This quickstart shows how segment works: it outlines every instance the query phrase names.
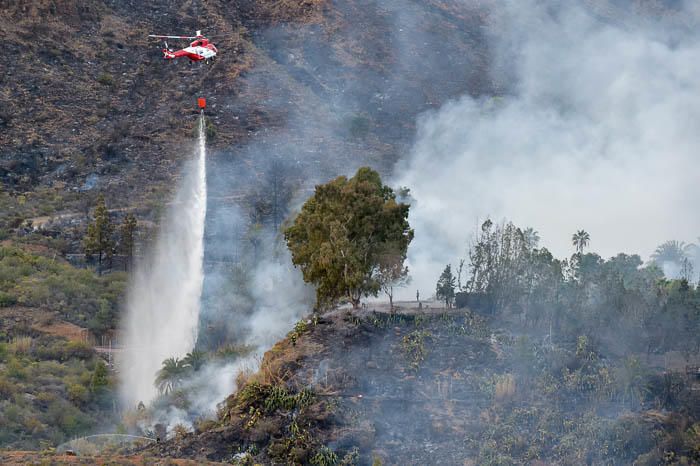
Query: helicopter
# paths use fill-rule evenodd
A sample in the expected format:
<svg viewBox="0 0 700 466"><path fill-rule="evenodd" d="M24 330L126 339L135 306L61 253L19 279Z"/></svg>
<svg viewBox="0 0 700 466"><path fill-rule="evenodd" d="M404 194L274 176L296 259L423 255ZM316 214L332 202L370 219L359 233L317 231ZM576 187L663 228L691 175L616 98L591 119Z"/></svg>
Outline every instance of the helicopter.
<svg viewBox="0 0 700 466"><path fill-rule="evenodd" d="M175 39L181 39L194 40L188 47L178 50L169 49L167 42L164 41L165 46L162 51L164 59L169 60L184 57L189 58L191 62L197 62L205 60L207 63L217 55L218 50L207 38L202 35L200 30L197 30L195 36L154 35L153 34L147 36L150 38Z"/></svg>

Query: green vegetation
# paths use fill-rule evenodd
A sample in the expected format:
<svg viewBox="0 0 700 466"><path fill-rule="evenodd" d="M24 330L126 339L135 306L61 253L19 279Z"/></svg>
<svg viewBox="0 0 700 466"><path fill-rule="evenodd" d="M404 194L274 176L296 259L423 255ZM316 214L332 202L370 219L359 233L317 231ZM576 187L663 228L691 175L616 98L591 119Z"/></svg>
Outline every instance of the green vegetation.
<svg viewBox="0 0 700 466"><path fill-rule="evenodd" d="M340 464L333 452L318 444L311 433L317 426L319 411L325 404L317 399L316 394L308 389L303 389L295 393L289 390L283 383L270 384L253 381L246 384L233 399L229 399L228 406L224 412L223 418L234 419L240 416L246 436L255 441L268 440L266 453L272 460L288 464ZM336 459L330 463L324 462Z"/></svg>
<svg viewBox="0 0 700 466"><path fill-rule="evenodd" d="M318 450L316 454L311 458L309 463L313 466L335 466L339 464L339 459L336 453L325 446Z"/></svg>
<svg viewBox="0 0 700 466"><path fill-rule="evenodd" d="M108 373L105 365L87 345L54 337L46 336L28 337L14 337L10 343L0 344L0 366L5 367L0 376L0 445L6 448L19 449L37 449L48 446L54 446L108 424L114 421L112 404L114 383Z"/></svg>
<svg viewBox="0 0 700 466"><path fill-rule="evenodd" d="M238 398L239 407L252 412L260 410L266 414L271 414L279 410L283 410L290 411L307 407L314 402L314 393L307 389L302 390L294 394L290 393L287 389L279 385L262 384L257 382L251 382L244 387L239 393Z"/></svg>
<svg viewBox="0 0 700 466"><path fill-rule="evenodd" d="M106 86L113 86L114 84L114 78L111 74L104 72L106 73L102 73L97 77L97 81L101 84L102 84Z"/></svg>
<svg viewBox="0 0 700 466"><path fill-rule="evenodd" d="M81 197L79 193L52 188L40 188L30 192L19 194L12 194L0 188L0 238L4 239L12 236L13 232L24 225L31 227L26 220L34 217L49 216L66 208L80 203Z"/></svg>
<svg viewBox="0 0 700 466"><path fill-rule="evenodd" d="M455 293L455 278L452 273L450 265L447 265L438 280L436 288L436 298L439 300L444 301L446 308L450 308L453 302Z"/></svg>
<svg viewBox="0 0 700 466"><path fill-rule="evenodd" d="M166 395L170 394L180 387L183 381L191 377L193 373L201 369L207 360L207 354L196 350L189 353L182 359L170 357L163 361L162 367L157 374L155 382L156 387L162 395Z"/></svg>
<svg viewBox="0 0 700 466"><path fill-rule="evenodd" d="M125 265L125 269L129 269L133 260L135 241L135 234L137 226L137 222L136 217L130 213L125 216L122 224L120 228L120 252L126 257Z"/></svg>
<svg viewBox="0 0 700 466"><path fill-rule="evenodd" d="M510 223L500 226L488 221L483 224L474 246L469 253L470 278L457 297L459 303L489 314L518 320L528 334L545 335L552 342L572 348L581 335L601 346L605 353L619 354L622 348L626 352L651 354L677 350L686 354L697 353L700 349L700 290L685 279L667 280L655 264L644 266L639 256L620 254L607 260L594 253L582 253L591 238L581 229L572 239L576 252L568 259L556 260L548 250L528 241L524 231Z"/></svg>
<svg viewBox="0 0 700 466"><path fill-rule="evenodd" d="M75 268L59 259L31 253L14 246L0 247L0 307L17 305L47 309L60 312L66 320L87 328L98 335L115 327L117 316L117 303L123 292L126 282L126 276L122 273L114 273L99 277L89 270Z"/></svg>
<svg viewBox="0 0 700 466"><path fill-rule="evenodd" d="M384 283L389 282L397 276L401 276L408 272L403 266L408 245L414 236L407 220L409 205L396 202L393 190L383 185L377 172L365 167L360 169L352 179L340 177L324 185L317 186L315 193L304 205L292 224L284 232L287 244L292 254L293 263L301 268L305 281L315 284L318 306L332 304L341 299L346 299L356 308L363 296L376 296Z"/></svg>
<svg viewBox="0 0 700 466"><path fill-rule="evenodd" d="M359 114L351 117L346 120L350 135L354 138L362 138L366 136L369 132L371 128L371 121L368 117L364 115Z"/></svg>
<svg viewBox="0 0 700 466"><path fill-rule="evenodd" d="M402 349L410 364L411 369L418 370L425 359L427 350L426 351L425 340L430 337L430 333L424 331L416 330L404 336L402 342Z"/></svg>
<svg viewBox="0 0 700 466"><path fill-rule="evenodd" d="M105 364L98 358L88 343L77 341L68 341L61 337L47 335L34 328L38 324L61 329L63 319L88 329L98 336L115 327L117 316L117 303L124 290L126 278L124 274L115 273L99 277L89 270L77 269L57 257L56 253L44 248L9 246L0 247L0 305L7 314L0 324L0 349L0 446L17 449L35 449L58 445L71 438L82 435L113 422L113 382Z"/></svg>
<svg viewBox="0 0 700 466"><path fill-rule="evenodd" d="M98 268L98 273L102 275L103 267L103 260L111 260L114 250L114 242L112 236L114 228L110 220L109 213L106 206L104 197L101 193L98 199L94 214L94 221L87 226L87 233L84 239L84 248L87 259L97 256Z"/></svg>
<svg viewBox="0 0 700 466"><path fill-rule="evenodd" d="M694 464L700 460L700 439L695 431L700 424L700 393L692 388L699 382L683 373L658 373L648 365L651 357L677 350L687 358L700 352L700 289L685 278L667 280L655 263L678 262L687 257L687 247L672 241L660 247L652 263L645 266L639 257L620 254L607 260L584 250L590 244L590 235L582 229L571 237L575 252L569 259L560 260L538 245L539 237L532 229L523 230L510 223L498 225L485 221L469 254L469 277L457 294L457 303L487 315L492 322L520 336L489 340L503 362L493 375L478 374L476 386L492 400L492 406L483 413L479 430L467 438L477 455L476 464L520 464L547 458L557 464Z"/></svg>

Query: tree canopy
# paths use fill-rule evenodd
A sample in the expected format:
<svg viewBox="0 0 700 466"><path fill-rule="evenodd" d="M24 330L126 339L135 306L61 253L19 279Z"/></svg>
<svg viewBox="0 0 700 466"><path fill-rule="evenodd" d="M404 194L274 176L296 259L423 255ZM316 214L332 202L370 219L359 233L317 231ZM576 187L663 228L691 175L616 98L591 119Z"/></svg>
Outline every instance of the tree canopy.
<svg viewBox="0 0 700 466"><path fill-rule="evenodd" d="M403 266L408 246L413 237L408 221L409 205L397 201L394 191L390 187L383 185L379 173L367 167L362 167L353 178L339 177L325 184L317 186L314 194L304 205L291 226L285 229L284 234L294 264L301 268L305 281L316 286L317 301L319 306L330 304L346 298L354 307L358 307L362 296L376 296L386 281L398 280L407 274L407 269Z"/></svg>
<svg viewBox="0 0 700 466"><path fill-rule="evenodd" d="M114 251L114 242L112 238L113 228L105 202L104 196L101 193L97 201L94 216L94 222L88 224L87 233L84 239L84 248L87 259L97 255L98 265L98 273L102 274L103 259L111 259Z"/></svg>

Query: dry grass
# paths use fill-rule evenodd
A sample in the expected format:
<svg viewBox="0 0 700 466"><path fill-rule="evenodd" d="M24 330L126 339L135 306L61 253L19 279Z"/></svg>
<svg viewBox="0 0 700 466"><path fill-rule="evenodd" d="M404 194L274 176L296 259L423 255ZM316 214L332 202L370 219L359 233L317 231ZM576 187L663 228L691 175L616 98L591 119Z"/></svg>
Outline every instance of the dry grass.
<svg viewBox="0 0 700 466"><path fill-rule="evenodd" d="M13 354L28 354L31 349L33 341L32 337L28 336L14 337L7 347L8 351Z"/></svg>
<svg viewBox="0 0 700 466"><path fill-rule="evenodd" d="M47 334L62 337L67 339L70 341L83 342L87 340L88 336L88 331L80 326L67 322L58 320L58 321L47 322L35 325L33 329Z"/></svg>
<svg viewBox="0 0 700 466"><path fill-rule="evenodd" d="M265 353L258 372L252 375L248 379L249 382L256 382L267 385L278 385L286 382L300 366L303 359L313 356L324 348L320 345L309 340L307 333L297 338L295 345L288 339L284 339L274 345L272 349Z"/></svg>
<svg viewBox="0 0 700 466"><path fill-rule="evenodd" d="M506 374L499 377L498 375L495 386L494 396L496 400L501 401L512 398L516 392L516 384L514 376L511 374Z"/></svg>

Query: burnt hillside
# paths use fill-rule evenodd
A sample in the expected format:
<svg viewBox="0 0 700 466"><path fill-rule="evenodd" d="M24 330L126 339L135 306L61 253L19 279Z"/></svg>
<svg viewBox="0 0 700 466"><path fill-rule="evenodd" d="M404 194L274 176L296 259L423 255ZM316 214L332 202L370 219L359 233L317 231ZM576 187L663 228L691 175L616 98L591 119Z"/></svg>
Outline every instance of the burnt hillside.
<svg viewBox="0 0 700 466"><path fill-rule="evenodd" d="M484 317L466 310L414 312L400 314L340 311L303 321L265 355L258 373L238 376L239 392L229 397L220 410L218 422L203 422L193 434L178 436L148 451L166 457L221 461L237 464L370 464L422 465L427 464L659 464L664 455L669 464L691 464L696 453L683 451L683 441L693 441L680 432L690 427L699 414L697 383L682 373L655 369L643 377L649 389L631 396L628 385L615 374L624 359L602 357L590 343L580 342L575 347L554 347L508 332L502 320Z"/></svg>
<svg viewBox="0 0 700 466"><path fill-rule="evenodd" d="M142 219L164 202L183 161L190 157L196 97L205 95L214 134L209 143L215 173L245 173L234 180L228 175L210 196L236 200L253 185L263 183L271 159L282 159L298 169L288 175L309 185L368 164L387 174L411 147L417 115L460 95L487 96L514 92L507 63L494 63L489 39L500 34L497 1L417 0L339 0L273 1L260 0L114 1L39 0L32 2L6 0L0 3L0 36L8 58L0 63L0 174L2 181L2 226L11 232L26 219L85 211L98 191L105 192L110 208L142 208ZM199 28L217 44L221 52L212 66L162 61L161 43L147 38L148 33L190 33ZM661 16L674 28L693 27L674 15L673 2L591 0L585 3L592 13L609 21L622 22L646 15Z"/></svg>
<svg viewBox="0 0 700 466"><path fill-rule="evenodd" d="M0 35L9 58L1 63L0 167L4 191L12 196L34 193L37 202L18 207L10 197L5 201L23 217L74 211L81 194L100 189L119 207L141 203L150 198L160 198L189 152L196 96L206 96L216 136L210 143L226 159L240 157L241 149L253 145L257 151L288 156L320 177L337 174L338 167L371 163L388 170L411 141L415 115L464 92L489 93L494 90L487 77L488 51L481 30L486 15L477 7L457 7L457 2L261 1L228 2L221 0L144 2L138 1L66 1L2 2ZM211 66L162 61L160 50L162 44L147 38L148 33L187 33L200 28L218 45L221 54ZM256 164L252 157L234 162L238 165ZM438 69L446 79L432 79Z"/></svg>

